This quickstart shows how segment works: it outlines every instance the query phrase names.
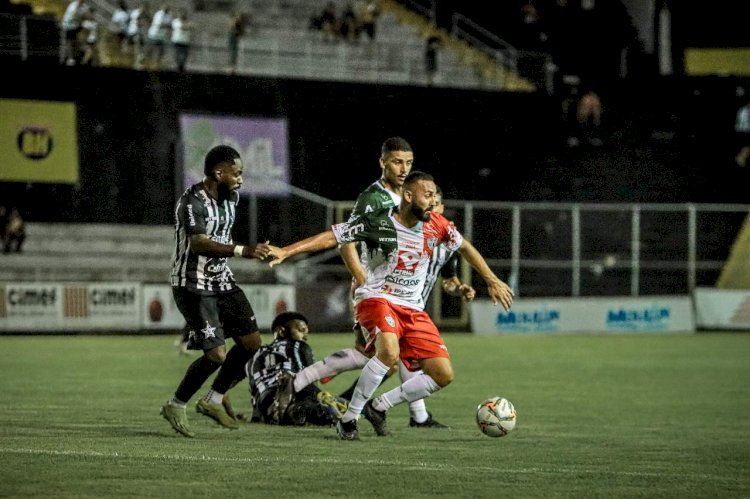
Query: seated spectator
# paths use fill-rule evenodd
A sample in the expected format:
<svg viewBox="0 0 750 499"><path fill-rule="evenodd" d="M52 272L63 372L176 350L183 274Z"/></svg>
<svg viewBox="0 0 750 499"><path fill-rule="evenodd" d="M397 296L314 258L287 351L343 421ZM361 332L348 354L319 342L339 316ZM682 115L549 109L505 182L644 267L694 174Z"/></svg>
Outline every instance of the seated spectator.
<svg viewBox="0 0 750 499"><path fill-rule="evenodd" d="M262 346L246 366L250 386L251 400L254 412L253 421L261 421L269 424L290 425L300 425L309 424L323 426L334 425L346 409L346 405L335 399L330 393L321 391L315 384L308 385L303 391L295 393L285 393L285 389L290 385L289 381L293 375L314 362L312 349L307 342L308 328L308 321L302 314L295 312L283 312L274 319L272 325L275 340L268 345Z"/></svg>
<svg viewBox="0 0 750 499"><path fill-rule="evenodd" d="M587 139L590 145L599 146L603 144L600 134L602 107L601 101L597 93L590 89L579 98L577 109L577 120L583 137Z"/></svg>
<svg viewBox="0 0 750 499"><path fill-rule="evenodd" d="M22 246L25 239L25 225L18 208L14 206L7 211L5 207L0 208L5 213L1 216L0 220L4 219L1 231L3 236L5 253L16 252L21 252Z"/></svg>
<svg viewBox="0 0 750 499"><path fill-rule="evenodd" d="M750 100L746 104L739 108L736 114L735 128L735 132L737 139L737 146L740 150L735 157L735 160L738 165L742 167L747 166L748 159L750 158Z"/></svg>

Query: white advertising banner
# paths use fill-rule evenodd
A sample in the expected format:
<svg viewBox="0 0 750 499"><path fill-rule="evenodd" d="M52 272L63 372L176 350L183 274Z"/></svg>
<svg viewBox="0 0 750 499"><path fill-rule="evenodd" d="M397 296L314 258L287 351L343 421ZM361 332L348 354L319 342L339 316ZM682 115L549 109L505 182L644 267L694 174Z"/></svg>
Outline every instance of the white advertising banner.
<svg viewBox="0 0 750 499"><path fill-rule="evenodd" d="M256 319L261 330L268 331L275 316L283 311L296 309L295 294L295 288L291 285L242 285L243 290L248 298L256 315ZM149 329L181 329L185 322L174 301L170 285L143 285L142 327Z"/></svg>
<svg viewBox="0 0 750 499"><path fill-rule="evenodd" d="M699 328L712 329L733 329L746 330L750 329L750 290L732 290L709 288L697 288L694 292L694 297L696 316L696 324Z"/></svg>
<svg viewBox="0 0 750 499"><path fill-rule="evenodd" d="M44 330L54 324L62 317L63 309L63 286L55 283L11 283L0 286L0 330L14 330L35 329Z"/></svg>
<svg viewBox="0 0 750 499"><path fill-rule="evenodd" d="M7 283L0 286L0 331L82 331L98 329L103 330L138 330L141 304L141 283Z"/></svg>
<svg viewBox="0 0 750 499"><path fill-rule="evenodd" d="M629 332L691 332L695 330L690 297L613 297L611 298L519 298L515 300L510 311L505 311L499 306L494 306L490 300L476 300L470 304L470 312L472 333L481 334L518 333L573 333L577 332L598 333Z"/></svg>
<svg viewBox="0 0 750 499"><path fill-rule="evenodd" d="M140 283L0 283L0 333L4 332L129 331L167 329L178 330L184 325L184 321L174 302L170 285L144 285ZM259 328L268 331L274 317L283 311L296 309L295 287L291 285L242 285L243 289L254 309Z"/></svg>

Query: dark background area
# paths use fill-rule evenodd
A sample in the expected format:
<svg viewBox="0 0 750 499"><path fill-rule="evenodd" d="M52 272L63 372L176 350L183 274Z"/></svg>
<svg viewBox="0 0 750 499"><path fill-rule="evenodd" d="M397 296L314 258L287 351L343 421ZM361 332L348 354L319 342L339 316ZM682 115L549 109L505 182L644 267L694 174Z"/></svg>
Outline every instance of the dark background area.
<svg viewBox="0 0 750 499"><path fill-rule="evenodd" d="M604 93L603 147L566 148L559 98L539 93L531 94L236 77L217 75L138 72L120 69L65 67L27 64L7 68L14 77L5 80L1 97L69 101L77 104L79 135L80 185L5 184L3 197L16 197L28 220L147 223L171 223L175 170L180 155L178 117L183 111L288 118L291 184L334 200L350 200L381 173L377 161L382 140L400 134L415 147L415 167L433 173L450 198L514 201L672 202L746 202L747 172L733 163L733 116L741 102L734 90L749 81L726 78L625 80Z"/></svg>

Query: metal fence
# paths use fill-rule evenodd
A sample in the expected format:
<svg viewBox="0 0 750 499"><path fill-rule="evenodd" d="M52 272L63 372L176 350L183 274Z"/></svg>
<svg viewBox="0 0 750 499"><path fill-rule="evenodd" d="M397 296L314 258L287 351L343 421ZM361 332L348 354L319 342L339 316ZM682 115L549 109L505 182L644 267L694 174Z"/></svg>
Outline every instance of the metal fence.
<svg viewBox="0 0 750 499"><path fill-rule="evenodd" d="M514 287L518 297L565 297L687 295L697 287L715 285L744 221L750 212L750 205L718 204L600 204L578 203L512 203L485 201L446 200L446 215L477 248L497 275ZM336 250L297 261L297 276L308 280L349 278ZM296 239L324 230L327 223L346 220L354 202L338 202L308 198L308 202L324 205L325 215L298 227L303 234L291 236ZM462 325L469 320L463 304L434 293L432 306L435 319L443 324ZM470 281L482 294L485 284L464 264L461 268L463 280ZM295 196L306 196L305 191L295 190Z"/></svg>

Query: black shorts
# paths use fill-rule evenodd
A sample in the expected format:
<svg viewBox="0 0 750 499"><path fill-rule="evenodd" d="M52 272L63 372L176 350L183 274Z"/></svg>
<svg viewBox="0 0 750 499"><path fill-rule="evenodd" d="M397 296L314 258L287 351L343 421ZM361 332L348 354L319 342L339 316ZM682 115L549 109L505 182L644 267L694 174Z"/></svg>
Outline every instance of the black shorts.
<svg viewBox="0 0 750 499"><path fill-rule="evenodd" d="M254 311L243 291L238 288L230 292L205 295L193 292L183 287L172 287L175 303L185 319L190 330L190 335L187 348L206 351L225 344L226 338L233 338L254 333L259 331Z"/></svg>

